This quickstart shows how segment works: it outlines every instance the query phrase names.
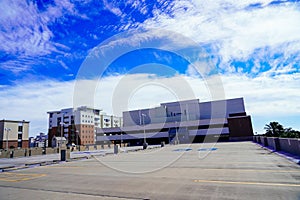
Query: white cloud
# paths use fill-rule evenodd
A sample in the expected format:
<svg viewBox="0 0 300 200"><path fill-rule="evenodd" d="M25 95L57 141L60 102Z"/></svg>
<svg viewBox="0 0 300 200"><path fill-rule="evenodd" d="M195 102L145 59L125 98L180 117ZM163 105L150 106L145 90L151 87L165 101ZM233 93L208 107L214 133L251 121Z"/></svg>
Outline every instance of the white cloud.
<svg viewBox="0 0 300 200"><path fill-rule="evenodd" d="M167 102L186 99L198 98L202 101L209 101L213 99L211 93L213 89L221 87L213 85L216 79L204 80L194 77L182 75L171 77L158 77L146 74L137 74L135 75L122 75L106 77L100 80L80 80L76 83L87 89L80 91L81 99L77 101L78 105L88 105L103 109L106 113L111 114L120 115L121 111L126 110L137 109L157 106L162 102ZM271 78L262 76L255 78L250 78L245 75L237 75L231 74L221 76L225 92L225 96L220 92L218 99L244 97L247 113L251 115L254 122L254 129L257 131L263 130L263 125L273 120L286 119L293 119L300 116L300 109L298 101L300 98L299 90L300 80L300 74L295 73L291 75L281 74ZM46 111L56 110L73 106L75 81L65 82L58 82L50 80L43 81L28 83L21 83L15 86L6 87L2 87L0 91L0 118L22 120L27 120L31 121L30 134L34 135L40 132L47 132L48 126L47 116ZM299 125L291 127L296 129L300 129ZM92 101L85 101L89 98L93 98Z"/></svg>
<svg viewBox="0 0 300 200"><path fill-rule="evenodd" d="M58 44L52 41L54 36L49 27L50 24L60 17L67 13L71 15L87 18L83 15L78 14L73 5L70 1L66 0L60 1L62 0L55 1L55 6L50 4L40 6L46 6L43 11L39 10L37 3L29 1L9 1L5 0L0 2L0 22L1 28L0 33L0 44L1 42L0 50L4 51L9 54L12 54L16 56L39 56L49 54L53 52L61 52L61 49L68 48L60 44Z"/></svg>
<svg viewBox="0 0 300 200"><path fill-rule="evenodd" d="M106 9L107 9L113 13L118 16L122 16L122 11L116 6L112 3L110 3L106 0L103 0L104 5Z"/></svg>
<svg viewBox="0 0 300 200"><path fill-rule="evenodd" d="M0 117L1 119L24 120L29 120L31 123L30 127L30 131L31 135L37 134L40 132L47 132L47 111L56 110L63 107L67 107L71 106L73 94L73 82L57 82L49 80L44 80L46 81L41 81L29 83L20 83L15 86L8 86L1 88L0 93L0 108L1 112Z"/></svg>
<svg viewBox="0 0 300 200"><path fill-rule="evenodd" d="M158 28L165 29L179 33L201 44L210 44L216 47L215 52L220 58L221 62L219 66L225 70L233 71L230 67L230 62L234 59L245 61L252 58L264 59L267 55L271 63L274 56L279 53L283 53L283 59L287 59L293 54L299 54L300 32L300 11L295 3L282 3L279 5L268 5L271 1L250 0L246 1L223 0L203 1L191 1L175 1L172 7L172 14L168 15L158 10L153 18L147 20L139 26L146 28ZM248 8L254 4L261 4L260 8ZM259 51L260 55L256 55L256 49L268 49L265 51ZM252 72L257 72L260 65L256 65Z"/></svg>

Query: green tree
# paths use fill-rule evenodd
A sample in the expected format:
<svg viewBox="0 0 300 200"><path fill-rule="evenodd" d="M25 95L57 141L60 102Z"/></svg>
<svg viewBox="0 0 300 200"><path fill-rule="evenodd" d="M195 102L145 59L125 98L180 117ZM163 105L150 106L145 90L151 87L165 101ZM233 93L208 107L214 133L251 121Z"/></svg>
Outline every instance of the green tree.
<svg viewBox="0 0 300 200"><path fill-rule="evenodd" d="M285 128L280 124L277 122L271 122L268 124L266 124L264 128L266 131L265 135L268 137L275 137L292 138L300 138L300 131L293 130L292 128Z"/></svg>
<svg viewBox="0 0 300 200"><path fill-rule="evenodd" d="M300 134L300 132L292 129L293 128L285 128L284 131L284 133L280 135L280 137L289 138L299 138Z"/></svg>
<svg viewBox="0 0 300 200"><path fill-rule="evenodd" d="M282 125L277 122L270 122L270 123L265 125L264 129L266 130L266 136L273 137L278 137L284 133L284 129Z"/></svg>

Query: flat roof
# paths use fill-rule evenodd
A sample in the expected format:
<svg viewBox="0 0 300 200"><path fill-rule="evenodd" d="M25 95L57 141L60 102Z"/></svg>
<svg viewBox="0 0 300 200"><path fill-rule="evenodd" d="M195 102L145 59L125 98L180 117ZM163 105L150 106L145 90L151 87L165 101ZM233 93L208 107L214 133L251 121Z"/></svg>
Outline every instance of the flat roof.
<svg viewBox="0 0 300 200"><path fill-rule="evenodd" d="M20 123L30 123L30 121L20 120L10 120L2 119L4 120L0 120L0 122L7 122Z"/></svg>

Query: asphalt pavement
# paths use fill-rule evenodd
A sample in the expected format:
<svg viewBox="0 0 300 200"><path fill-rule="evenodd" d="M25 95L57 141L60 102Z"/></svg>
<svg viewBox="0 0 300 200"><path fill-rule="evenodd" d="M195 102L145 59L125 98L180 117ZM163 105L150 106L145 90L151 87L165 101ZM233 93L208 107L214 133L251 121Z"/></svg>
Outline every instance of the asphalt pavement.
<svg viewBox="0 0 300 200"><path fill-rule="evenodd" d="M0 189L1 199L104 199L232 199L300 199L300 166L286 159L251 142L229 143L180 145L175 145L138 151L127 151L118 155L108 154L104 156L100 154L91 154L89 159L82 159L72 162L62 162L55 164L22 169L0 173Z"/></svg>

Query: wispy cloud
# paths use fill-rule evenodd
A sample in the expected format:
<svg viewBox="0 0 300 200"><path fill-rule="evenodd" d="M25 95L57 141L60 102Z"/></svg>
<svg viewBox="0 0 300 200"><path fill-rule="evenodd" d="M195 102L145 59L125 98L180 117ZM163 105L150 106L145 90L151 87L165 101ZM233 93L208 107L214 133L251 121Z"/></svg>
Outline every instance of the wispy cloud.
<svg viewBox="0 0 300 200"><path fill-rule="evenodd" d="M300 29L300 12L298 3L283 2L275 4L270 1L259 1L255 0L243 1L234 1L230 0L224 1L175 1L172 7L171 14L166 14L158 10L153 18L147 20L143 23L139 25L144 28L160 28L170 30L184 35L194 40L200 44L210 44L216 47L214 54L218 56L220 60L219 66L222 70L231 72L231 61L238 60L245 62L257 58L257 65L250 67L255 67L252 72L260 71L262 66L261 62L269 62L273 65L272 60L279 54L283 60L291 59L291 55L299 55ZM292 64L297 62L290 60Z"/></svg>
<svg viewBox="0 0 300 200"><path fill-rule="evenodd" d="M122 12L121 11L118 7L113 4L113 2L108 2L107 0L103 0L103 1L105 8L106 8L113 13L118 16L122 16Z"/></svg>
<svg viewBox="0 0 300 200"><path fill-rule="evenodd" d="M59 6L44 5L46 10L39 10L38 5L35 3L28 1L1 1L1 7L0 5L1 13L0 21L1 27L0 41L1 43L1 50L11 54L18 55L26 56L31 55L43 55L51 53L53 51L58 51L55 45L51 41L53 34L49 28L49 24L59 17L63 15L64 10L72 11L70 4L60 2Z"/></svg>
<svg viewBox="0 0 300 200"><path fill-rule="evenodd" d="M0 2L0 49L1 55L0 59L1 63L1 68L15 73L32 69L37 64L30 61L34 59L38 62L41 56L45 56L53 54L64 54L66 50L70 50L67 46L54 40L55 36L51 27L58 19L66 15L71 15L77 17L84 18L87 16L79 14L75 8L74 4L67 0L50 2L36 1L24 1L20 0L14 1L9 1L5 0Z"/></svg>

